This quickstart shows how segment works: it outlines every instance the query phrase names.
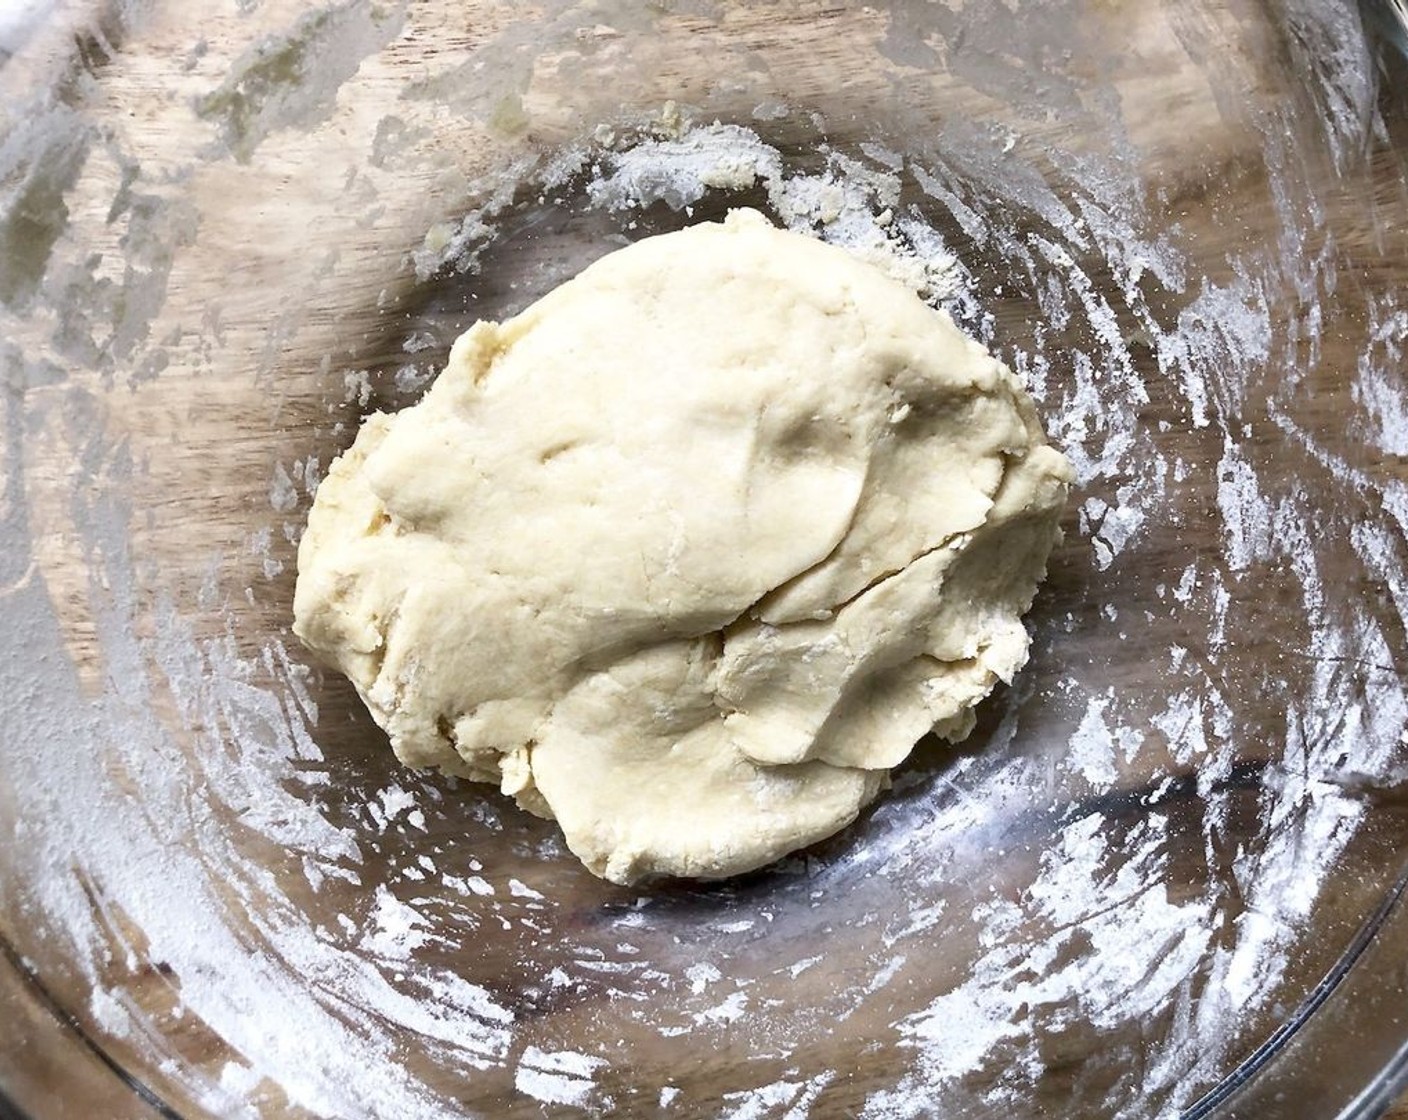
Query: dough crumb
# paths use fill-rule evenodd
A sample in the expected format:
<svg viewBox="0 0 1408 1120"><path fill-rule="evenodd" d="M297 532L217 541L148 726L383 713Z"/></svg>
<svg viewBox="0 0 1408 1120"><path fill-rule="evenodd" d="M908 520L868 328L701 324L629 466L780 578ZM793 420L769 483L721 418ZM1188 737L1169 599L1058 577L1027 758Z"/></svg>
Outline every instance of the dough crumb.
<svg viewBox="0 0 1408 1120"><path fill-rule="evenodd" d="M774 227L753 210L734 210L727 219L644 240L606 256L508 322L478 322L455 343L447 367L419 403L395 415L373 413L319 488L300 549L294 632L349 677L403 762L497 784L529 811L557 819L572 850L593 873L624 885L659 876L724 877L756 868L841 830L887 785L889 772L929 730L956 742L972 731L974 706L1025 663L1029 641L1021 620L1045 571L1072 475L1066 459L1046 443L1033 404L1010 371L904 286L841 249Z"/></svg>

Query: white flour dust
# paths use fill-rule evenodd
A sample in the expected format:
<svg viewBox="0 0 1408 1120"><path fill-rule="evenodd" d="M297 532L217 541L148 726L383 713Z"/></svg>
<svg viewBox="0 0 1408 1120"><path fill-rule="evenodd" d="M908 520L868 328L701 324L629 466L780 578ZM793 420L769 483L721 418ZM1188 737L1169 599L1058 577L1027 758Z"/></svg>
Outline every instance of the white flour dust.
<svg viewBox="0 0 1408 1120"><path fill-rule="evenodd" d="M1374 810L1362 790L1407 781L1408 703L1398 668L1408 612L1408 486L1380 469L1385 457L1408 455L1408 306L1391 291L1325 333L1343 261L1275 115L1256 121L1264 166L1250 202L1262 235L1231 244L1190 214L1170 222L1120 136L1109 164L955 111L940 134L908 147L878 135L848 144L772 97L733 124L675 109L646 122L611 123L542 157L518 154L458 221L426 222L403 255L408 278L480 280L486 303L527 196L541 222L575 206L623 238L741 200L877 264L950 313L1024 377L1078 476L1065 545L1033 617L1033 663L989 713L981 751L928 754L843 841L738 884L626 894L578 877L555 834L478 791L394 769L337 692L278 637L299 529L330 454L294 437L317 424L346 444L357 414L427 385L444 340L385 296L398 339L383 377L366 369L359 339L296 368L319 387L311 403L269 373L321 316L279 318L240 338L218 311L156 329L169 278L217 218L172 202L182 175L142 178L117 135L98 137L60 103L0 151L8 182L35 185L24 155L46 155L101 198L87 226L76 200L27 296L6 295L0 337L17 392L0 397L3 776L0 810L27 862L0 895L38 933L23 955L34 972L78 975L82 1026L148 1057L156 1092L225 1116L442 1117L518 1104L554 1114L717 1115L742 1120L858 1115L877 1120L1001 1110L1023 1117L1053 1064L1093 1071L1090 1116L1176 1116L1227 1075L1307 991L1300 969L1334 874ZM162 464L230 389L219 385L180 413L161 404L185 352L207 363L239 347L236 379L268 445L198 464L185 515L236 527L192 550L147 516L187 480ZM400 26L354 4L329 23L299 23L310 75L299 97L251 110L239 143L277 145L286 128L349 129L357 122L337 92ZM1291 3L1331 162L1348 170L1372 125L1371 89L1343 22ZM377 188L351 176L338 202L349 229L376 229ZM375 124L377 152L417 144L411 97ZM517 127L533 84L493 92L498 126ZM617 32L584 15L568 39L608 52ZM210 1039L210 1061L186 1060L182 1030ZM723 1055L705 1080L699 1055Z"/></svg>

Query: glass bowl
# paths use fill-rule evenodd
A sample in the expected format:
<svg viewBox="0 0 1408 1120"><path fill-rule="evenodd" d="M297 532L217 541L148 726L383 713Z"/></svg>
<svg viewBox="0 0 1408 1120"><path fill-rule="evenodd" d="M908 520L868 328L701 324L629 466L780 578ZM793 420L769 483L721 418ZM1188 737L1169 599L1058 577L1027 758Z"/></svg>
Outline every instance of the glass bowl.
<svg viewBox="0 0 1408 1120"><path fill-rule="evenodd" d="M125 1L16 9L0 84L0 1086L12 1113L39 1117L842 1116L1284 1117L1377 1115L1404 1080L1408 1040L1408 747L1408 539L1408 135L1401 28L1393 6L1287 0L964 0L859 4L712 0L375 3ZM346 682L314 665L289 634L296 544L316 483L366 413L412 402L474 319L506 317L616 245L745 206L888 262L1021 373L1078 473L1061 545L1030 618L1032 661L959 748L924 742L874 809L836 839L728 883L619 888L593 878L565 850L553 825L527 816L490 789L402 769Z"/></svg>

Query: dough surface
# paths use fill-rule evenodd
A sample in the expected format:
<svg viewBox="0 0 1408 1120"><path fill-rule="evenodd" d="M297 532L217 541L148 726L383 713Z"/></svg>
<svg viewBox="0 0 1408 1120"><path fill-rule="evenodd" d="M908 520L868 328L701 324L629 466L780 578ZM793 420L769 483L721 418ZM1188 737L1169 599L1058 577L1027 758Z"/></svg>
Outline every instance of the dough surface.
<svg viewBox="0 0 1408 1120"><path fill-rule="evenodd" d="M373 414L320 486L299 551L294 631L351 679L402 761L498 784L529 810L558 819L571 850L595 873L620 884L660 875L722 877L758 867L848 825L928 730L957 741L973 728L973 706L1025 663L1028 641L1021 619L1044 572L1071 477L1066 459L1046 444L1030 400L1008 370L907 289L837 247L776 229L754 211L734 211L724 223L701 224L611 253L506 323L479 322L455 343L446 370L418 404L394 415Z"/></svg>

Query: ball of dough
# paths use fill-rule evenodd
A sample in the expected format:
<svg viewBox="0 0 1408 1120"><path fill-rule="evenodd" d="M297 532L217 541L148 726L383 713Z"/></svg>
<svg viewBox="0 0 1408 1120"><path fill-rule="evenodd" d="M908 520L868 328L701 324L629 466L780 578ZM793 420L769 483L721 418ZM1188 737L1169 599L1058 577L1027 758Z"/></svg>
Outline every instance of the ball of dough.
<svg viewBox="0 0 1408 1120"><path fill-rule="evenodd" d="M888 773L929 730L956 741L972 730L974 705L1025 662L1028 640L1020 619L1042 578L1071 476L1066 459L1046 444L1031 402L1010 371L904 287L841 249L775 227L747 210L614 251L506 323L479 322L455 343L446 369L420 403L394 415L373 414L320 486L298 554L295 633L351 679L402 761L497 784L527 809L557 819L573 852L595 873L623 885L658 875L721 877L755 868L844 828L887 783Z"/></svg>

